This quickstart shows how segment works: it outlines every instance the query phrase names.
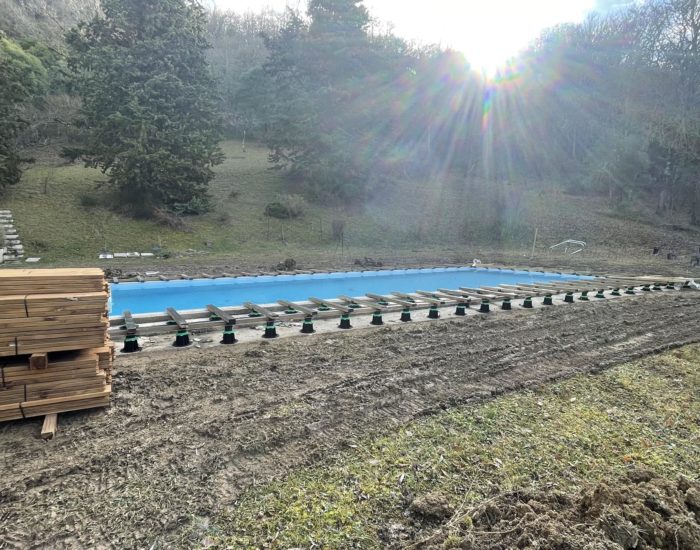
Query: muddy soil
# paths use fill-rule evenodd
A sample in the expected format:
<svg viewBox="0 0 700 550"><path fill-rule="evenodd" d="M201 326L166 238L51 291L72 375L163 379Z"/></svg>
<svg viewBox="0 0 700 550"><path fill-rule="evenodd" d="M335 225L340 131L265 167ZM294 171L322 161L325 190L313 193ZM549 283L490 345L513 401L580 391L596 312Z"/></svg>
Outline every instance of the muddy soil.
<svg viewBox="0 0 700 550"><path fill-rule="evenodd" d="M505 392L584 372L595 371L671 347L700 341L700 292L659 294L531 311L512 311L512 315L480 316L270 341L216 348L146 353L117 359L113 403L110 410L60 415L58 437L46 443L39 438L40 420L0 424L0 548L189 548L201 540L213 513L234 505L241 491L343 448L361 438L443 408L485 399Z"/></svg>
<svg viewBox="0 0 700 550"><path fill-rule="evenodd" d="M517 548L536 548L544 550L586 549L605 550L659 549L678 550L695 550L700 548L700 484L684 478L673 481L659 477L646 469L633 469L618 479L607 480L573 494L550 490L546 491L527 490L495 496L463 516L452 515L435 534L417 542L414 548L435 550L447 548L507 550ZM444 510L437 505L417 509L426 518ZM433 495L426 501L431 503L440 502L439 496Z"/></svg>

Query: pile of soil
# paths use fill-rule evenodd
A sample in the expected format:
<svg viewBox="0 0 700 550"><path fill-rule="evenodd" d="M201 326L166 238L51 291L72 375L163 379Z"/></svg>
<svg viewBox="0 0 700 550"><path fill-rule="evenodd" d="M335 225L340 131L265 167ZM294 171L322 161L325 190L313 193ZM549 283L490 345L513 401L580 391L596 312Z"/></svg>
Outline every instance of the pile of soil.
<svg viewBox="0 0 700 550"><path fill-rule="evenodd" d="M457 523L461 526L456 533L444 527L440 533L423 544L423 548L501 549L528 548L559 550L574 549L621 550L656 548L661 549L688 550L700 548L700 483L681 478L675 482L658 476L645 469L635 469L618 479L607 480L573 495L551 490L523 491L502 495L487 501Z"/></svg>

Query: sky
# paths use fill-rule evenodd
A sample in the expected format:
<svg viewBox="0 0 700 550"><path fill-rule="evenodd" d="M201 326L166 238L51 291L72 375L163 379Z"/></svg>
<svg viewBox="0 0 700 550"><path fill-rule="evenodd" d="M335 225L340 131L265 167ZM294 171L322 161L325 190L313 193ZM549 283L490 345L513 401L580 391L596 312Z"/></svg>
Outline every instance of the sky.
<svg viewBox="0 0 700 550"><path fill-rule="evenodd" d="M625 2L624 0L428 0L365 0L365 5L373 17L390 24L395 34L409 40L416 40L423 43L435 43L463 52L473 67L492 73L536 38L544 28L561 23L582 21L592 10L605 11ZM257 11L267 7L278 10L284 9L288 5L305 9L304 0L206 0L204 4L222 9L230 9L238 12Z"/></svg>

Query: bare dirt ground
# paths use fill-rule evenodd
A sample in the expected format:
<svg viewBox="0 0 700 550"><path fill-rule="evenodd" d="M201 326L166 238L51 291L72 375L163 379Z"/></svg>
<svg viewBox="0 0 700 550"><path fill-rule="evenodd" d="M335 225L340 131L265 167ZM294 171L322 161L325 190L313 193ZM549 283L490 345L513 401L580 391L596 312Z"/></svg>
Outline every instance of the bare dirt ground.
<svg viewBox="0 0 700 550"><path fill-rule="evenodd" d="M0 424L0 548L189 548L201 541L213 513L233 505L244 489L284 474L291 468L314 461L363 437L439 409L470 402L582 372L596 371L651 353L700 340L700 292L665 293L494 316L479 316L289 339L216 348L146 353L118 359L111 410L61 415L58 437L46 443L38 438L39 420Z"/></svg>

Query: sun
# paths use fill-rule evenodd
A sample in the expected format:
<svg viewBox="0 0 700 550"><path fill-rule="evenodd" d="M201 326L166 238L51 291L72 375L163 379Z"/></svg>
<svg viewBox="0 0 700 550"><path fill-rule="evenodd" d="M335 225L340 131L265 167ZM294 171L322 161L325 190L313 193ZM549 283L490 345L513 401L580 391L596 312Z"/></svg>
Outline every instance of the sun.
<svg viewBox="0 0 700 550"><path fill-rule="evenodd" d="M453 0L431 0L427 14L425 3L413 0L366 0L370 13L378 19L391 22L397 35L424 43L435 43L464 53L472 68L492 76L511 59L528 46L545 28L562 23L581 21L595 6L595 0L462 0L458 2Z"/></svg>
<svg viewBox="0 0 700 550"><path fill-rule="evenodd" d="M421 0L363 0L373 18L390 25L397 36L423 44L437 44L463 53L473 69L492 75L532 42L546 28L562 23L582 21L595 7L597 0L432 0L428 3ZM220 9L232 9L239 12L259 11L267 7L282 11L287 6L303 10L306 6L306 0L208 0L209 4Z"/></svg>

